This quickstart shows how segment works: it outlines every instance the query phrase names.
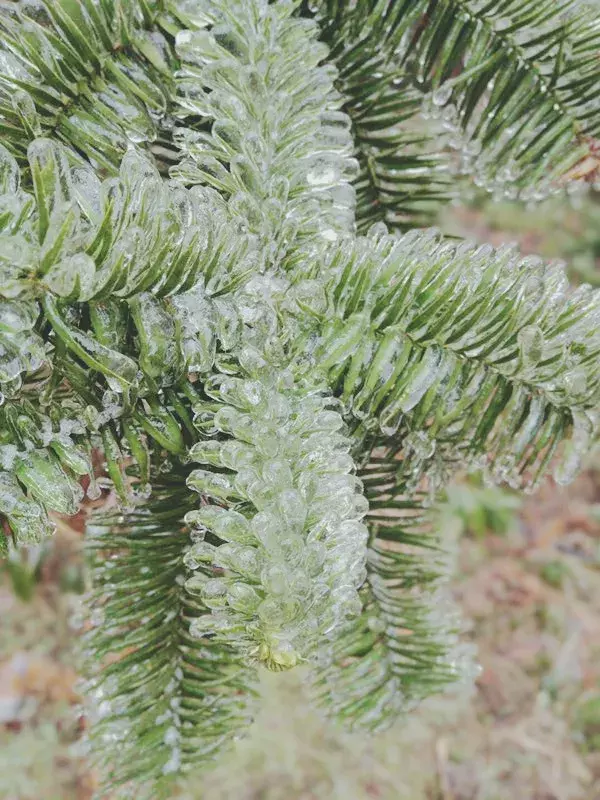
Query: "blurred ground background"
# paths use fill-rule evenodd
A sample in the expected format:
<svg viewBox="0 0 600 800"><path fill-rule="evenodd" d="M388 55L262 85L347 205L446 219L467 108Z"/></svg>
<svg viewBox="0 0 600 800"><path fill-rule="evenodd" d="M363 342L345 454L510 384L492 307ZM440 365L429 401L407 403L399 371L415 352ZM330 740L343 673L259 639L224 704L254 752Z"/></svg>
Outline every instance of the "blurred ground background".
<svg viewBox="0 0 600 800"><path fill-rule="evenodd" d="M507 491L483 488L474 480L460 482L450 490L442 524L460 532L460 559L453 589L471 626L468 635L477 643L482 671L472 693L431 700L383 735L371 738L343 733L311 711L303 692L301 672L262 677L262 710L247 736L188 792L190 800L368 800L600 800L600 452L573 485L564 489L550 482L533 497L520 498ZM74 634L70 626L82 585L79 524L74 530L62 526L52 544L0 567L0 799L12 800L89 800L96 778L70 747L85 728L75 684ZM450 211L441 223L446 231L497 244L515 239L524 251L567 260L572 279L600 284L600 205L593 195L576 201L551 200L530 211L480 200Z"/></svg>

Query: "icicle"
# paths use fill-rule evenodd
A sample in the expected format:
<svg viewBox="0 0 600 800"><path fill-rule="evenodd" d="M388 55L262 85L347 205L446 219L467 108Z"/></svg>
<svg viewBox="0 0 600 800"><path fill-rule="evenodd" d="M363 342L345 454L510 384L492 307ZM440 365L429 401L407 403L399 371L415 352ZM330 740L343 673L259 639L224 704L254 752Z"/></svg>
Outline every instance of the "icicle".
<svg viewBox="0 0 600 800"><path fill-rule="evenodd" d="M554 478L560 485L567 485L572 481L581 467L583 457L587 450L594 433L593 425L590 419L585 413L580 411L573 415L573 425L571 437L565 444L561 459L557 464L554 471Z"/></svg>

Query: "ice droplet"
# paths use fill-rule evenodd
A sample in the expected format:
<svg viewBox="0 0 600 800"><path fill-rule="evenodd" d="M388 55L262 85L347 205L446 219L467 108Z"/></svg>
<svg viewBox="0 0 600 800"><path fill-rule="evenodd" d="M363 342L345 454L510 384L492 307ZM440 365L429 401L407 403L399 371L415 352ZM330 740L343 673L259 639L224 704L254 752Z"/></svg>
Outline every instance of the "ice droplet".
<svg viewBox="0 0 600 800"><path fill-rule="evenodd" d="M6 148L0 145L0 192L7 194L16 194L19 184L19 170L18 165L15 159Z"/></svg>
<svg viewBox="0 0 600 800"><path fill-rule="evenodd" d="M554 480L561 485L566 485L570 483L580 469L583 457L589 448L590 442L594 434L593 425L589 417L583 412L573 412L573 428L571 437L565 444L562 458L557 465L554 471Z"/></svg>
<svg viewBox="0 0 600 800"><path fill-rule="evenodd" d="M432 101L436 106L441 107L445 105L449 100L452 94L452 88L450 84L446 82L432 92Z"/></svg>
<svg viewBox="0 0 600 800"><path fill-rule="evenodd" d="M328 157L324 155L315 158L306 174L306 179L309 185L316 187L322 187L334 184L339 178L339 170L336 163Z"/></svg>
<svg viewBox="0 0 600 800"><path fill-rule="evenodd" d="M520 330L517 335L520 348L521 356L523 363L525 367L536 365L542 360L544 347L544 335L541 329L536 325L528 325Z"/></svg>
<svg viewBox="0 0 600 800"><path fill-rule="evenodd" d="M585 395L587 388L587 379L585 370L581 367L575 367L563 374L563 383L567 394L571 397L575 399L582 397Z"/></svg>

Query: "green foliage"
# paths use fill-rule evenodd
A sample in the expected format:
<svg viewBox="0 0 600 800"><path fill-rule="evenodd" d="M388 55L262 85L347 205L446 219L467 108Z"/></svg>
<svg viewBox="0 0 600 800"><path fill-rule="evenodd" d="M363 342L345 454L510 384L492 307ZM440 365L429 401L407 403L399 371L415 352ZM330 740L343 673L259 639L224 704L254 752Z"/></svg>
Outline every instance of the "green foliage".
<svg viewBox="0 0 600 800"><path fill-rule="evenodd" d="M394 54L403 32L424 12L417 8L409 9L406 3L363 3L352 8L350 3L323 2L319 11L323 39L331 48L330 57L339 71L336 83L345 100L344 109L352 121L356 153L360 166L360 174L355 184L357 192L357 225L360 232L366 232L371 224L384 220L390 227L403 230L432 224L439 206L453 196L448 158L441 148L439 138L431 134L420 115L423 98L422 90L414 85L405 66Z"/></svg>
<svg viewBox="0 0 600 800"><path fill-rule="evenodd" d="M452 173L473 175L477 183L502 198L540 199L554 190L553 184L590 151L591 137L597 137L600 123L596 56L600 35L596 10L583 3L530 0L445 0L441 2L396 0L325 0L312 4L339 71L338 86L347 99L345 109L353 120L361 171L358 211L365 223L380 220L403 229L431 221L438 205L453 193ZM437 120L438 137L430 133Z"/></svg>
<svg viewBox="0 0 600 800"><path fill-rule="evenodd" d="M444 585L451 573L446 542L442 545L438 531L436 512L429 508L430 501L423 492L410 489L412 464L400 459L394 449L380 447L373 451L370 462L361 473L370 507L368 518L371 532L367 565L367 580L362 588L363 610L361 615L344 626L329 646L322 648L313 680L316 699L350 727L378 731L420 699L450 684L469 680L473 670L471 650L467 644L459 641L460 625L452 600Z"/></svg>
<svg viewBox="0 0 600 800"><path fill-rule="evenodd" d="M92 651L94 672L86 692L97 701L91 711L93 723L92 745L96 755L105 756L103 767L107 786L137 782L136 796L171 797L172 775L186 770L218 749L231 729L245 724L249 671L225 645L192 637L189 626L208 614L206 606L196 603L185 582L186 568L182 558L190 533L181 523L181 516L193 499L182 483L167 483L163 486L154 485L153 498L143 507L125 515L99 515L89 527L94 587L91 605L91 627L84 636L84 646ZM126 586L137 594L132 600L131 594L112 590L114 586ZM106 750L100 744L111 740L115 745Z"/></svg>
<svg viewBox="0 0 600 800"><path fill-rule="evenodd" d="M27 562L11 553L11 557L6 558L3 562L1 571L6 573L11 583L14 594L20 599L24 601L29 601L33 596L36 583L36 579L35 572Z"/></svg>
<svg viewBox="0 0 600 800"><path fill-rule="evenodd" d="M69 0L48 0L43 3L14 2L4 7L0 19L2 38L2 79L0 83L0 130L5 144L19 157L25 158L28 141L38 136L48 136L69 145L72 155L114 174L129 142L154 142L161 136L167 117L176 63L164 32L178 23L161 3L127 2L117 0L95 3L90 0L80 3Z"/></svg>
<svg viewBox="0 0 600 800"><path fill-rule="evenodd" d="M222 432L228 438L200 441L190 449L190 458L204 466L189 473L187 486L222 505L206 505L186 515L186 520L226 542L217 547L204 540L193 546L184 558L193 569L207 562L225 570L225 576L193 581L193 589L213 611L192 626L198 635L211 634L255 655L271 669L289 668L310 655L322 634L338 626L346 617L360 613L361 604L355 590L364 578L364 548L369 532L360 521L368 507L353 469L349 439L339 432L343 425L342 415L328 408L333 399L294 387L292 374L283 370L276 376L259 369L251 381L222 376L209 379L203 388L218 404L200 403L195 409L204 416L204 431ZM217 473L206 466L224 470Z"/></svg>
<svg viewBox="0 0 600 800"><path fill-rule="evenodd" d="M318 702L350 725L378 729L425 695L473 673L442 588L450 570L430 506L457 467L484 468L492 479L532 488L563 449L556 479L569 480L596 434L599 393L599 296L586 285L571 293L561 268L502 249L444 240L434 231L391 235L383 221L403 229L423 221L446 192L447 181L431 173L443 157L408 126L424 92L452 97L471 148L482 148L479 177L539 193L581 156L580 136L593 133L595 27L576 11L566 21L547 5L492 3L326 3L312 12L296 2L90 2L21 2L0 8L0 126L5 144L0 161L0 515L12 541L36 541L52 529L51 515L76 513L85 497L109 499L121 508L92 518L87 528L94 583L85 647L94 730L91 742L108 786L120 796L170 797L181 774L200 765L245 726L257 666L280 670L309 661ZM535 40L528 25L556 22Z"/></svg>
<svg viewBox="0 0 600 800"><path fill-rule="evenodd" d="M439 240L435 233L410 233L397 240L378 231L333 255L333 300L337 318L329 321L318 358L329 371L329 380L365 430L399 438L416 468L414 479L444 471L449 462L475 463L514 485L534 485L544 471L558 442L571 430L571 447L554 477L567 482L578 467L581 454L592 439L599 383L597 330L598 294L585 284L569 295L563 268L534 258L521 259L509 246L500 249ZM324 354L332 351L328 338L344 340L345 350L333 354L334 367Z"/></svg>

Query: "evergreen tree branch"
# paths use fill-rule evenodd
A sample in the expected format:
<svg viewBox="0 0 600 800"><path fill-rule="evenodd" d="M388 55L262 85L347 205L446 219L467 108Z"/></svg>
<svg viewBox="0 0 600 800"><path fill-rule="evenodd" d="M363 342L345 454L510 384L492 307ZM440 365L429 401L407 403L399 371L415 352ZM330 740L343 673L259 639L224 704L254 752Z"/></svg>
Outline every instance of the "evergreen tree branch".
<svg viewBox="0 0 600 800"><path fill-rule="evenodd" d="M259 238L265 267L292 269L294 245L299 242L319 246L354 228L354 192L349 182L357 175L358 163L351 157L352 143L349 118L338 110L342 100L334 89L331 70L318 64L327 56L327 47L317 41L317 25L291 17L291 7L281 3L261 8L252 4L215 2L211 6L215 34L205 30L180 32L176 40L176 50L183 64L178 77L179 101L184 118L202 116L213 122L210 134L187 129L184 124L175 134L180 150L187 155L171 172L172 176L187 185L204 184L215 188L226 200L233 221ZM264 71L264 59L269 58L269 70ZM306 68L296 69L301 59Z"/></svg>
<svg viewBox="0 0 600 800"><path fill-rule="evenodd" d="M406 186L410 186L412 164L401 151L402 140L415 141L406 123L411 111L411 92L402 88L407 80L423 97L424 117L442 118L447 134L437 135L436 159L447 165L455 161L453 170L475 176L476 182L499 195L527 200L542 197L562 182L563 177L589 152L590 140L598 135L598 65L596 55L600 39L596 14L576 0L513 2L458 0L403 2L374 0L359 4L335 0L323 0L317 13L325 41L332 45L332 58L340 70L339 87L347 99L345 108L353 119L361 168L359 207L365 226L378 219L404 227L402 179L406 170ZM413 202L432 200L428 192L443 189L434 183L421 189L414 187ZM445 137L447 147L459 150L457 159L442 151ZM390 190L397 191L398 217L391 203ZM419 133L420 146L428 150L426 133ZM389 123L382 133L382 119Z"/></svg>
<svg viewBox="0 0 600 800"><path fill-rule="evenodd" d="M29 170L35 191L32 196L20 189L18 164L5 148L0 150L3 213L0 220L3 254L0 275L0 386L6 401L0 406L2 490L0 508L14 536L35 540L52 529L46 510L74 514L83 496L78 480L84 474L91 476L90 445L112 443L107 452L108 470L124 498L126 489L118 440L124 435L123 422L139 422L158 447L182 454L186 446L178 423L159 393L180 381L186 370L211 369L219 341L226 351L240 333L239 317L225 296L248 277L254 257L246 237L230 239L224 218L210 197L166 184L149 161L132 150L122 161L118 179L101 183L91 170L70 167L65 149L47 139L35 139L29 146ZM203 318L190 317L189 305L205 310ZM99 491L92 480L91 492Z"/></svg>
<svg viewBox="0 0 600 800"><path fill-rule="evenodd" d="M331 252L329 294L335 317L313 354L315 362L328 371L333 388L366 431L377 429L413 450L419 475L457 463L477 463L510 483L535 485L545 470L558 444L571 431L566 455L556 475L559 480L569 480L595 435L600 387L598 323L600 294L587 285L570 292L562 265L547 265L536 259L519 257L512 249L443 242L434 233L413 232L400 239L381 234Z"/></svg>
<svg viewBox="0 0 600 800"><path fill-rule="evenodd" d="M172 798L174 780L218 753L248 720L253 673L226 644L190 636L189 625L207 616L208 610L187 589L183 581L190 575L182 559L190 539L182 518L192 502L183 477L170 476L162 485L156 481L151 502L125 513L96 515L88 525L88 546L93 554L94 591L91 600L91 627L85 634L91 712L94 722L91 741L97 763L102 767L106 789L119 790L121 796Z"/></svg>
<svg viewBox="0 0 600 800"><path fill-rule="evenodd" d="M313 689L317 702L340 721L352 728L378 731L391 724L418 700L449 686L469 679L474 670L470 645L459 641L460 621L445 585L452 571L447 551L449 541L442 543L436 527L437 515L422 491L407 491L411 466L399 459L390 448L378 448L372 453L368 466L361 472L371 509L368 518L370 533L366 583L362 591L364 604L362 616L334 634L320 651L320 661L313 674Z"/></svg>
<svg viewBox="0 0 600 800"><path fill-rule="evenodd" d="M441 136L428 132L421 116L422 96L404 79L398 78L393 80L374 96L367 96L364 81L358 79L356 90L345 83L342 90L346 97L351 93L352 99L343 106L353 121L353 128L360 173L355 185L357 196L357 229L364 234L372 224L383 222L391 229L403 231L418 227L427 227L436 221L440 208L456 196L451 155L439 149Z"/></svg>
<svg viewBox="0 0 600 800"><path fill-rule="evenodd" d="M414 227L426 227L434 222L440 205L451 198L453 191L450 170L450 157L440 146L440 131L430 132L431 124L425 125L420 113L423 101L422 92L413 86L405 66L395 61L394 52L400 31L393 27L400 4L380 3L365 11L365 5L351 9L344 3L324 2L317 17L322 29L321 37L331 48L329 57L339 71L335 84L344 98L344 109L351 119L356 154L361 170L355 184L357 199L356 211L358 231L363 234L375 222L385 222L389 227L404 230ZM410 19L403 21L403 30L420 17L405 10Z"/></svg>
<svg viewBox="0 0 600 800"><path fill-rule="evenodd" d="M4 143L20 160L24 160L28 143L35 137L44 136L58 140L72 148L71 158L83 157L113 175L129 143L151 143L163 136L168 128L176 62L171 47L171 36L190 20L182 13L178 19L168 3L140 0L109 0L99 3L88 0L45 0L39 4L20 2L4 4L0 12L0 62L3 66L0 82L0 132Z"/></svg>
<svg viewBox="0 0 600 800"><path fill-rule="evenodd" d="M311 657L320 637L361 610L356 591L364 579L364 547L368 531L360 522L367 509L360 482L352 472L355 464L349 454L350 442L342 433L343 417L329 407L332 401L310 381L296 378L284 365L272 368L258 350L242 355L246 378L216 376L205 383L204 392L216 402L199 402L195 408L200 429L213 438L199 441L190 451L190 457L204 466L189 475L188 485L212 502L189 514L187 520L216 536L215 542L201 541L190 550L189 563L208 563L225 572L208 581L199 579L196 589L214 614L202 619L196 630L232 644L250 658L259 660L273 670L285 669Z"/></svg>

